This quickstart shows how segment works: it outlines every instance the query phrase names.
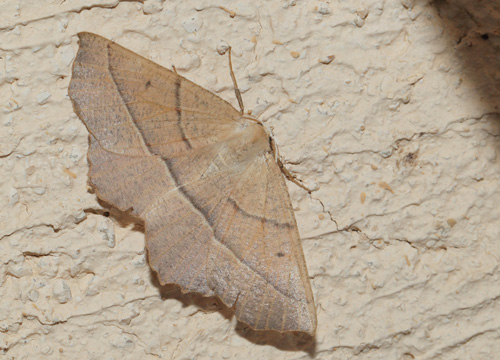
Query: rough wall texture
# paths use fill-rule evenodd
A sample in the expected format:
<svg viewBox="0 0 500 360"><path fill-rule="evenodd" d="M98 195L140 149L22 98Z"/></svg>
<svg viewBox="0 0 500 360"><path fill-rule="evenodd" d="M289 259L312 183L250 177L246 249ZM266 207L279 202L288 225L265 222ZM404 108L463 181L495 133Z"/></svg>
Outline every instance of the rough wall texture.
<svg viewBox="0 0 500 360"><path fill-rule="evenodd" d="M0 357L7 359L216 359L220 358L339 359L492 359L500 352L500 144L498 101L500 93L500 7L495 0L471 1L378 0L284 1L174 1L0 0L0 293ZM289 185L317 304L318 330L314 340L295 334L258 333L240 324L216 300L181 294L173 287L159 287L145 259L143 226L100 203L87 187L87 130L73 112L67 92L79 31L92 31L111 39L169 68L173 64L181 74L236 105L226 59L216 52L225 42L233 46L233 63L246 106L271 128L288 169L315 191L310 195L294 185Z"/></svg>

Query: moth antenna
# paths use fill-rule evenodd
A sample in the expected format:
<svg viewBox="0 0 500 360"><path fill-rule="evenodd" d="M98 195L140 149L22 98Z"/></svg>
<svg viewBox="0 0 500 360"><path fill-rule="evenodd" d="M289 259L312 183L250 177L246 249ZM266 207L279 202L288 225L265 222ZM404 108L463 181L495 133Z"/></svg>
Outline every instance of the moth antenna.
<svg viewBox="0 0 500 360"><path fill-rule="evenodd" d="M231 48L229 45L228 52L230 74L233 82L235 94L239 104L241 116L242 115L244 114L244 106L240 91L237 84L236 78L233 71L232 64L231 52Z"/></svg>

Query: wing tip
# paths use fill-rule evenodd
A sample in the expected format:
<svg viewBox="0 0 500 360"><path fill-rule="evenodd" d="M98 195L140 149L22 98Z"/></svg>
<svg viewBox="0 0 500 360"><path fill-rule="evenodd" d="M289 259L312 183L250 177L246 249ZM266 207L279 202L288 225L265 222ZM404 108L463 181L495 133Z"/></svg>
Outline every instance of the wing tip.
<svg viewBox="0 0 500 360"><path fill-rule="evenodd" d="M77 35L80 40L83 38L90 37L100 37L99 35L89 32L84 31L82 32L78 32Z"/></svg>

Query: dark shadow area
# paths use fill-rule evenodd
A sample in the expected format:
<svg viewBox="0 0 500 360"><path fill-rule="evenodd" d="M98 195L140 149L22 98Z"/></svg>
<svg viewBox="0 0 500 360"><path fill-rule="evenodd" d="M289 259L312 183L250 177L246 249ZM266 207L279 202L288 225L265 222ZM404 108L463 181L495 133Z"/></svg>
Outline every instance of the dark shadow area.
<svg viewBox="0 0 500 360"><path fill-rule="evenodd" d="M316 350L316 339L304 333L294 332L280 333L276 331L257 331L252 329L244 323L238 322L235 331L238 335L252 343L259 345L269 345L284 351L302 351L308 353L310 357L314 357ZM153 285L157 287L162 299L174 299L181 302L184 307L191 306L196 306L202 312L207 313L218 312L228 321L232 319L234 315L233 310L224 305L217 297L205 297L196 293L183 293L177 285L173 284L161 285L155 272L150 268L150 279ZM84 212L110 217L117 224L122 227L134 225L133 230L144 232L144 222L129 212L123 212L115 208L107 202L98 199L99 204L104 208L101 210L89 209Z"/></svg>
<svg viewBox="0 0 500 360"><path fill-rule="evenodd" d="M247 325L238 321L236 328L236 333L247 340L258 345L270 345L285 351L302 351L308 353L309 357L314 357L316 354L316 338L304 333L298 332L281 333L274 331L256 331L247 326Z"/></svg>
<svg viewBox="0 0 500 360"><path fill-rule="evenodd" d="M302 351L308 353L310 357L314 357L316 350L316 339L304 333L294 332L280 333L276 331L257 331L252 329L247 325L238 321L234 331L240 336L248 341L257 345L268 345L284 351ZM162 299L174 299L182 303L184 307L191 306L195 306L205 313L219 312L223 317L229 321L233 318L234 314L233 310L224 305L217 297L205 297L196 293L183 293L178 286L173 284L161 285L158 280L156 273L150 269L151 282L158 288Z"/></svg>
<svg viewBox="0 0 500 360"><path fill-rule="evenodd" d="M487 112L498 112L500 105L500 2L496 0L471 1L467 0L435 0L430 3L435 8L443 26L444 34L450 38L453 43L456 57L464 64L464 76L472 83L476 84L476 90L487 107Z"/></svg>

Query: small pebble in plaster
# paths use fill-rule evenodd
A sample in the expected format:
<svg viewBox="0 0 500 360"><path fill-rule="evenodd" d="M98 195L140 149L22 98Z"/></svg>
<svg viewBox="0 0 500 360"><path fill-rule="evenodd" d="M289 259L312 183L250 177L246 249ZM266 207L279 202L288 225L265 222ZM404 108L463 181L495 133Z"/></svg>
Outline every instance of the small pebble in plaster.
<svg viewBox="0 0 500 360"><path fill-rule="evenodd" d="M33 165L30 166L25 169L26 175L31 176L36 172L36 167Z"/></svg>
<svg viewBox="0 0 500 360"><path fill-rule="evenodd" d="M354 18L354 23L356 26L361 28L364 24L365 22L365 20L358 16L356 16L355 20Z"/></svg>
<svg viewBox="0 0 500 360"><path fill-rule="evenodd" d="M69 19L66 17L62 18L60 18L58 22L57 21L58 29L62 34L66 29L69 24Z"/></svg>
<svg viewBox="0 0 500 360"><path fill-rule="evenodd" d="M86 219L87 215L83 210L73 215L75 224L76 223L79 223L85 219Z"/></svg>
<svg viewBox="0 0 500 360"><path fill-rule="evenodd" d="M38 195L42 195L46 193L46 188L44 187L36 187L34 188L33 189L34 193L36 193Z"/></svg>
<svg viewBox="0 0 500 360"><path fill-rule="evenodd" d="M41 105L46 104L51 95L52 94L46 91L44 91L40 93L36 96L36 99L39 105Z"/></svg>
<svg viewBox="0 0 500 360"><path fill-rule="evenodd" d="M112 345L117 348L124 348L133 346L133 340L127 336L125 335L115 335L113 334L108 342Z"/></svg>
<svg viewBox="0 0 500 360"><path fill-rule="evenodd" d="M23 264L19 264L11 263L7 268L7 273L19 279L20 278L27 276L32 274L33 272L29 266Z"/></svg>
<svg viewBox="0 0 500 360"><path fill-rule="evenodd" d="M272 105L266 100L259 97L257 99L253 109L253 113L256 114L261 114ZM270 98L270 97L271 96L267 97Z"/></svg>
<svg viewBox="0 0 500 360"><path fill-rule="evenodd" d="M447 222L450 227L454 227L456 224L457 223L455 219L451 218L450 218L446 220L448 221Z"/></svg>
<svg viewBox="0 0 500 360"><path fill-rule="evenodd" d="M33 289L28 292L28 299L33 302L36 302L38 300L39 296L39 292L36 290Z"/></svg>
<svg viewBox="0 0 500 360"><path fill-rule="evenodd" d="M474 179L474 180L479 182L480 181L484 180L484 178L481 174L477 173L476 173L472 175L472 179Z"/></svg>
<svg viewBox="0 0 500 360"><path fill-rule="evenodd" d="M195 14L183 22L182 21L182 25L186 32L191 33L197 32L202 26L202 19L197 15L199 14Z"/></svg>
<svg viewBox="0 0 500 360"><path fill-rule="evenodd" d="M132 283L138 285L144 285L144 281L140 276L136 275L132 280Z"/></svg>
<svg viewBox="0 0 500 360"><path fill-rule="evenodd" d="M327 55L329 56L324 56L319 59L318 61L323 64L327 65L331 63L335 58L335 55Z"/></svg>
<svg viewBox="0 0 500 360"><path fill-rule="evenodd" d="M74 163L76 164L82 157L83 155L80 148L78 147L73 147L70 154L69 155L70 160Z"/></svg>
<svg viewBox="0 0 500 360"><path fill-rule="evenodd" d="M163 8L162 4L163 0L146 0L143 6L143 10L144 14L148 15L153 14L160 12Z"/></svg>
<svg viewBox="0 0 500 360"><path fill-rule="evenodd" d="M437 243L437 241L432 239L425 242L425 246L428 248L434 248Z"/></svg>
<svg viewBox="0 0 500 360"><path fill-rule="evenodd" d="M71 290L67 283L63 280L59 279L54 282L52 290L54 296L57 300L59 303L63 304L68 302L72 300Z"/></svg>
<svg viewBox="0 0 500 360"><path fill-rule="evenodd" d="M12 188L11 189L9 193L9 201L8 203L11 207L19 202L19 194L17 190L18 189Z"/></svg>
<svg viewBox="0 0 500 360"><path fill-rule="evenodd" d="M85 262L85 258L79 258L79 253L75 252L71 254L72 259L76 260L71 267L70 266L69 272L72 277L76 277L76 276L85 272L86 268L84 264Z"/></svg>
<svg viewBox="0 0 500 360"><path fill-rule="evenodd" d="M357 10L356 13L361 19L366 19L369 13L369 12L368 8L364 7L362 8Z"/></svg>
<svg viewBox="0 0 500 360"><path fill-rule="evenodd" d="M393 194L394 194L394 191L389 184L383 181L380 181L378 185L382 188L389 191Z"/></svg>
<svg viewBox="0 0 500 360"><path fill-rule="evenodd" d="M199 67L201 63L200 59L197 55L193 54L186 54L188 53L184 54L180 57L180 64L176 66L178 68L176 69L187 71L194 69Z"/></svg>
<svg viewBox="0 0 500 360"><path fill-rule="evenodd" d="M388 149L381 150L379 153L383 158L387 158L391 156L392 154L392 150L393 152L392 148L388 148Z"/></svg>
<svg viewBox="0 0 500 360"><path fill-rule="evenodd" d="M388 109L389 108L392 112L393 111L397 110L400 106L401 105L401 101L399 99L394 101L389 105Z"/></svg>
<svg viewBox="0 0 500 360"><path fill-rule="evenodd" d="M4 126L8 126L12 125L13 120L13 116L10 114L8 115L4 118L3 126L4 124Z"/></svg>
<svg viewBox="0 0 500 360"><path fill-rule="evenodd" d="M56 276L57 272L57 266L59 258L56 256L52 256L50 257L40 258L40 260L38 264L39 270L39 275L40 275L47 278L52 278Z"/></svg>
<svg viewBox="0 0 500 360"><path fill-rule="evenodd" d="M94 276L89 280L88 285L84 295L89 296L94 296L98 294L99 292L99 279L101 279L97 276Z"/></svg>
<svg viewBox="0 0 500 360"><path fill-rule="evenodd" d="M300 55L300 53L296 51L291 51L290 54L293 58L298 58Z"/></svg>
<svg viewBox="0 0 500 360"><path fill-rule="evenodd" d="M49 355L52 354L53 351L51 347L47 345L48 346L44 346L41 350L41 353L45 355Z"/></svg>
<svg viewBox="0 0 500 360"><path fill-rule="evenodd" d="M413 8L414 4L414 0L400 0L401 4L407 9L411 10Z"/></svg>
<svg viewBox="0 0 500 360"><path fill-rule="evenodd" d="M14 99L10 98L7 102L6 106L2 106L2 109L4 113L9 113L17 110L21 108L21 105Z"/></svg>
<svg viewBox="0 0 500 360"><path fill-rule="evenodd" d="M422 11L420 11L414 12L410 10L409 12L408 10L408 15L410 19L410 20L415 21L420 15L421 13L422 15Z"/></svg>
<svg viewBox="0 0 500 360"><path fill-rule="evenodd" d="M196 34L199 34L195 32L195 33L188 34L185 38L185 40L190 42L194 44L196 44L200 43L201 39L201 37Z"/></svg>
<svg viewBox="0 0 500 360"><path fill-rule="evenodd" d="M32 274L32 270L30 266L24 262L24 257L20 255L20 258L15 261L13 261L9 262L7 269L7 273L17 278L21 278Z"/></svg>
<svg viewBox="0 0 500 360"><path fill-rule="evenodd" d="M373 290L375 290L383 287L385 283L384 281L375 281L371 283L371 286Z"/></svg>
<svg viewBox="0 0 500 360"><path fill-rule="evenodd" d="M229 47L229 46L226 41L222 40L219 40L219 42L217 46L217 52L221 55L223 55L228 51Z"/></svg>
<svg viewBox="0 0 500 360"><path fill-rule="evenodd" d="M106 241L107 241L107 246L111 248L115 248L115 236L114 229L113 225L109 226L108 221L110 220L107 220L102 222L98 225L98 229L101 234L102 239Z"/></svg>
<svg viewBox="0 0 500 360"><path fill-rule="evenodd" d="M315 7L315 11L322 15L327 15L331 14L331 10L327 3L323 2L320 2L318 6Z"/></svg>
<svg viewBox="0 0 500 360"><path fill-rule="evenodd" d="M366 194L365 192L361 192L360 196L360 200L361 204L364 204L366 199Z"/></svg>
<svg viewBox="0 0 500 360"><path fill-rule="evenodd" d="M142 255L137 256L132 262L135 266L142 266L146 264L146 257L143 253Z"/></svg>
<svg viewBox="0 0 500 360"><path fill-rule="evenodd" d="M407 82L411 85L414 85L421 80L424 76L422 73L416 73L418 74L413 74L408 76L407 78Z"/></svg>

